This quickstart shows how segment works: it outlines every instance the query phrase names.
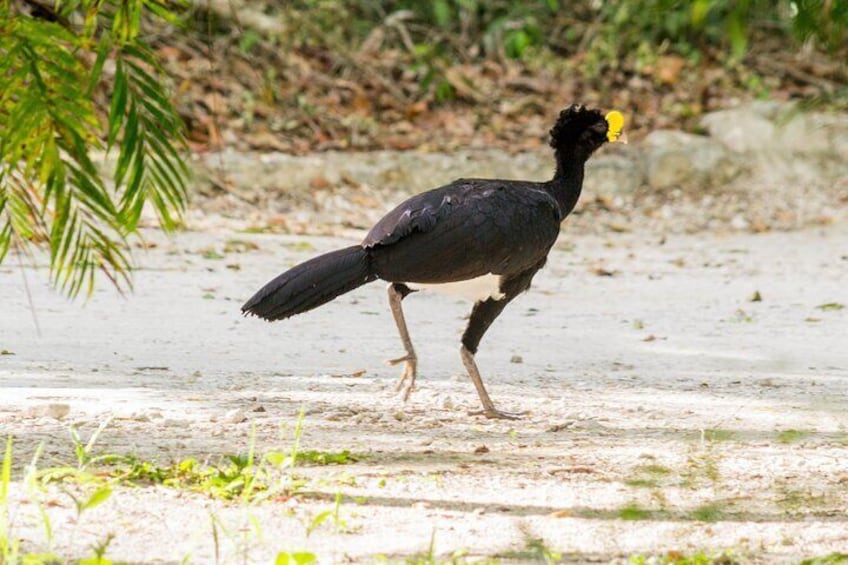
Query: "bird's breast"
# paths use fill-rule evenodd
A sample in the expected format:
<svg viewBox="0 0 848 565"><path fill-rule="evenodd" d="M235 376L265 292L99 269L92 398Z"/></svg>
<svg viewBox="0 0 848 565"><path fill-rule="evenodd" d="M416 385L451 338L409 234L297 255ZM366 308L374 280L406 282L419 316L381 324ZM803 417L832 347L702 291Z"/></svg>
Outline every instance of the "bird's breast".
<svg viewBox="0 0 848 565"><path fill-rule="evenodd" d="M490 298L497 300L501 300L504 296L500 289L501 281L501 276L490 273L475 278L466 280L446 283L420 283L408 282L403 284L413 290L434 290L438 292L452 296L459 296L474 301L484 301Z"/></svg>

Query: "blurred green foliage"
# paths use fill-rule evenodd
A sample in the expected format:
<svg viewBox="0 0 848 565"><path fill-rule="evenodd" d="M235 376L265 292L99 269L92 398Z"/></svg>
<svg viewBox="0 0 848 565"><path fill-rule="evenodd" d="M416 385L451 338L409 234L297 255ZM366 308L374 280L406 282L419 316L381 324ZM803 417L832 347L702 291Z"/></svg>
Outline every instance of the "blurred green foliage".
<svg viewBox="0 0 848 565"><path fill-rule="evenodd" d="M434 0L293 0L280 9L290 31L280 42L281 46L315 52L324 49L338 57L334 63L343 67L354 58L350 55L373 43L403 52L410 61L405 69L416 74L423 91L432 92L437 103L454 97L455 83L445 77L447 66L489 60L515 60L532 65L567 60L576 61L582 74L591 79L615 69L639 69L652 64L661 55L676 54L695 64L705 60L732 68L757 46L786 51L809 46L838 58L846 55L848 40L848 2L828 0Z"/></svg>
<svg viewBox="0 0 848 565"><path fill-rule="evenodd" d="M810 41L821 49L833 52L844 47L848 38L848 2L828 0L544 0L354 0L343 2L332 0L295 0L287 4L288 17L298 19L301 38L311 41L325 37L329 42L343 38L352 45L361 43L376 26L387 22L396 29L403 28L401 40L461 59L498 55L513 58L525 57L535 47L545 47L555 52L600 51L608 56L625 57L648 46L654 50L672 51L688 56L696 56L709 46L723 48L730 58L744 55L751 42L762 34L798 45ZM327 33L319 37L312 33L317 28Z"/></svg>

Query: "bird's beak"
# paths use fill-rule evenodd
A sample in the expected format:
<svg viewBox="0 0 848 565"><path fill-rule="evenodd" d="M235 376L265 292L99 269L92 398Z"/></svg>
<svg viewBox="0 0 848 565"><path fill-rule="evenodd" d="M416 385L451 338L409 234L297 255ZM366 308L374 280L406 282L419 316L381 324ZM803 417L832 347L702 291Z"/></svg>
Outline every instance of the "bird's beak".
<svg viewBox="0 0 848 565"><path fill-rule="evenodd" d="M624 144L628 144L628 139L626 134L623 130L615 141Z"/></svg>

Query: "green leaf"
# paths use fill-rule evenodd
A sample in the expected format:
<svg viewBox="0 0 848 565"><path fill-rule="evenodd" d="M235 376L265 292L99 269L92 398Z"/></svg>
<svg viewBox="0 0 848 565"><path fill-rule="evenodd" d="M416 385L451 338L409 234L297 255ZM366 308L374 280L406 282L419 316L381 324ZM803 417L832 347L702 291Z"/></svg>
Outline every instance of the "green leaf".
<svg viewBox="0 0 848 565"><path fill-rule="evenodd" d="M282 452L276 451L270 451L265 454L266 461L273 466L278 467L282 465L286 462L289 458L288 454Z"/></svg>
<svg viewBox="0 0 848 565"><path fill-rule="evenodd" d="M312 519L306 529L306 535L309 536L313 531L319 527L328 519L334 514L333 510L327 510L320 512L315 516Z"/></svg>
<svg viewBox="0 0 848 565"><path fill-rule="evenodd" d="M434 20L439 27L446 28L450 22L451 14L450 6L446 0L433 0L432 5Z"/></svg>
<svg viewBox="0 0 848 565"><path fill-rule="evenodd" d="M7 439L3 461L2 468L0 471L0 506L4 506L6 504L8 497L8 489L11 482L12 447L12 438L10 435Z"/></svg>
<svg viewBox="0 0 848 565"><path fill-rule="evenodd" d="M745 27L737 12L734 12L728 17L726 29L733 53L736 58L742 58L747 50L748 40Z"/></svg>
<svg viewBox="0 0 848 565"><path fill-rule="evenodd" d="M107 486L104 486L95 491L81 506L81 510L85 510L96 507L106 501L111 496L112 492L111 488Z"/></svg>
<svg viewBox="0 0 848 565"><path fill-rule="evenodd" d="M76 562L79 565L112 565L113 563L112 561L104 557L100 556L96 556L94 557L83 558Z"/></svg>
<svg viewBox="0 0 848 565"><path fill-rule="evenodd" d="M178 14L170 9L167 3L161 3L155 0L145 0L145 7L147 8L154 14L164 21L172 25L178 26L182 26L182 22ZM189 4L181 0L173 0L173 4L180 8L188 8Z"/></svg>
<svg viewBox="0 0 848 565"><path fill-rule="evenodd" d="M277 554L275 561L275 565L310 565L318 561L315 553L301 552L281 552Z"/></svg>
<svg viewBox="0 0 848 565"><path fill-rule="evenodd" d="M695 29L702 28L711 7L712 1L710 0L695 0L692 4L690 10L690 21Z"/></svg>
<svg viewBox="0 0 848 565"><path fill-rule="evenodd" d="M127 97L127 78L122 61L119 59L117 63L108 119L109 131L108 129L107 147L113 146L121 127L124 123L124 119L126 111Z"/></svg>
<svg viewBox="0 0 848 565"><path fill-rule="evenodd" d="M315 554L311 553L303 552L296 552L292 554L296 565L310 565L313 563L317 562L317 558Z"/></svg>
<svg viewBox="0 0 848 565"><path fill-rule="evenodd" d="M135 103L131 102L124 127L124 137L121 146L121 151L116 165L116 169L114 175L114 181L117 187L122 185L128 168L133 157L137 152L137 145L139 134L139 124L138 115Z"/></svg>

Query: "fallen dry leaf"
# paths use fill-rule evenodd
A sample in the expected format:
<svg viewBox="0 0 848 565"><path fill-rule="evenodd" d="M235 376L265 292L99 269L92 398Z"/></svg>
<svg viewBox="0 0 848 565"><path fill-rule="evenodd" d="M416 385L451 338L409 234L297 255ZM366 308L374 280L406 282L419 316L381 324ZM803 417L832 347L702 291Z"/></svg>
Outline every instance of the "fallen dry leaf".
<svg viewBox="0 0 848 565"><path fill-rule="evenodd" d="M664 84L672 85L678 82L682 71L685 66L685 60L681 57L677 55L667 55L659 58L656 63L654 70L654 75L657 81Z"/></svg>
<svg viewBox="0 0 848 565"><path fill-rule="evenodd" d="M608 277L612 277L617 275L620 272L615 270L610 270L600 266L596 266L589 270L593 274L597 276Z"/></svg>
<svg viewBox="0 0 848 565"><path fill-rule="evenodd" d="M325 190L331 187L331 182L323 175L316 175L310 179L310 187L315 190Z"/></svg>

